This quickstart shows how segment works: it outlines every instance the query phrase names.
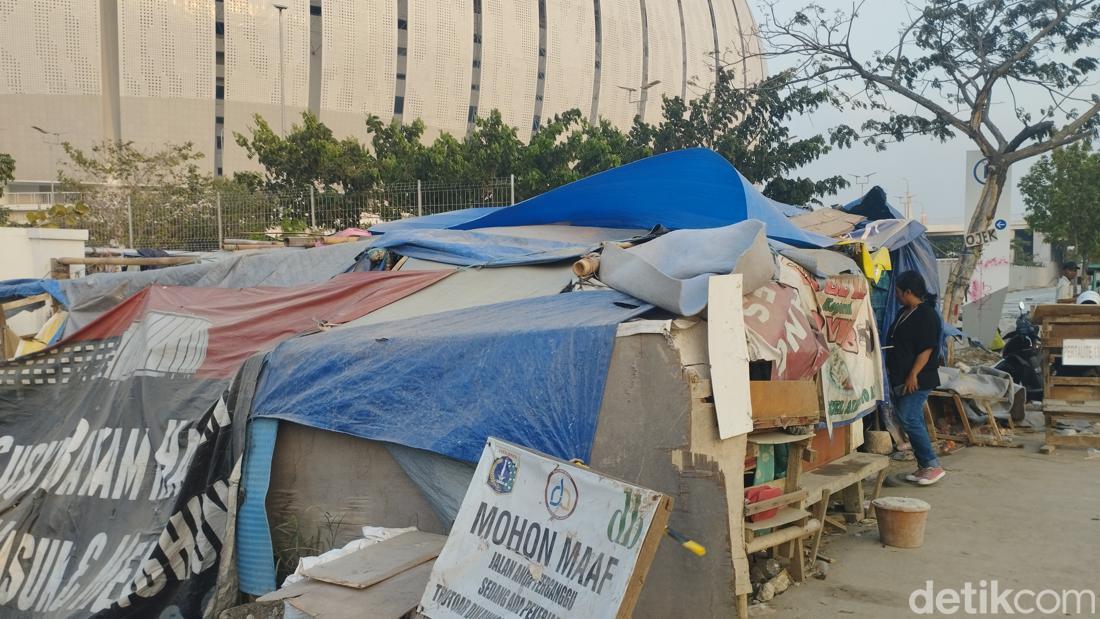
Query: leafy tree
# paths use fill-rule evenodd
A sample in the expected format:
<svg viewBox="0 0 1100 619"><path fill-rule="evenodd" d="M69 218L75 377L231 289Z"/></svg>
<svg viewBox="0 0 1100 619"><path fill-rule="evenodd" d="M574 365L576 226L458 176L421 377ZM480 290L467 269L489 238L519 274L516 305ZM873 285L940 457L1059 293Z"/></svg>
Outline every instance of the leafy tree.
<svg viewBox="0 0 1100 619"><path fill-rule="evenodd" d="M208 229L215 225L210 176L201 171L198 163L205 155L195 151L192 143L168 144L156 150L142 150L132 143L108 140L94 144L87 152L68 143L62 145L69 159L60 175L63 188L82 193L79 210L74 206L45 220L42 225L85 226L93 229L97 240L113 246L131 245L130 230L133 230L133 244L148 247L187 247L187 239L193 231Z"/></svg>
<svg viewBox="0 0 1100 619"><path fill-rule="evenodd" d="M318 120L314 114L307 112L302 114L302 123L293 125L285 137L279 136L258 113L253 118L255 125L247 136L234 132L234 139L250 159L255 159L265 168L266 176L260 176L253 173L239 176L242 182L271 191L303 191L312 186L322 192L331 191L354 193L369 189L378 181L378 170L373 157L359 141L353 138L337 139L329 128Z"/></svg>
<svg viewBox="0 0 1100 619"><path fill-rule="evenodd" d="M828 94L793 85L787 73L750 88L737 88L732 71L723 67L713 90L687 104L680 98L665 99L662 121L652 126L637 119L628 133L603 120L589 122L578 109L569 110L546 121L525 145L496 109L477 119L471 132L461 139L444 132L428 145L424 141L425 124L421 121L386 123L374 115L365 120L370 139L369 152L351 137L340 141L315 116L306 113L285 137L275 134L264 120L257 116L248 136L236 134L235 140L265 169L265 174L240 174L235 177L247 186L275 191L300 191L311 186L319 190L353 194L384 186L389 197L401 204L415 203L415 182L482 185L488 193L494 179L514 175L516 198L521 199L652 154L694 146L709 146L730 160L751 181L763 185L766 196L793 204L805 204L848 185L842 177L814 180L791 176L797 168L851 142L853 131L843 126L825 136L797 137L788 128L793 115L811 113L823 104L836 102ZM432 207L433 196L424 195L425 207ZM375 205L377 211L393 205Z"/></svg>
<svg viewBox="0 0 1100 619"><path fill-rule="evenodd" d="M1100 99L1089 79L1099 66L1095 55L1100 34L1100 0L927 0L909 3L908 18L899 26L897 42L888 50L858 55L851 41L862 1L850 11L831 12L813 3L787 17L778 17L778 0L769 0L760 29L772 55L788 57L798 63L797 78L812 89L826 88L873 117L862 125L862 139L878 148L914 135L927 135L943 140L964 135L988 160L989 175L968 226L969 233L990 227L1011 165L1095 135L1100 125ZM954 320L982 249L964 252L952 268L944 300L944 318ZM1012 101L1015 119L1007 120L990 112L995 99ZM1029 108L1017 102L1017 93L1041 93L1050 104Z"/></svg>
<svg viewBox="0 0 1100 619"><path fill-rule="evenodd" d="M1027 207L1026 220L1033 230L1044 233L1050 242L1074 247L1078 258L1087 265L1090 259L1100 255L1100 153L1092 152L1089 143L1079 142L1066 147L1055 149L1050 155L1041 157L1020 181L1019 186Z"/></svg>
<svg viewBox="0 0 1100 619"><path fill-rule="evenodd" d="M652 136L652 152L657 153L697 146L710 148L729 160L750 182L764 186L763 193L773 199L792 205L819 203L818 197L832 195L849 185L841 175L815 181L790 175L803 166L831 152L832 148L850 146L856 133L844 124L828 131L827 135L799 137L792 134L789 123L795 116L811 114L823 105L840 103L828 89L814 89L797 83L792 72L784 72L749 87L739 88L733 71L725 66L719 68L713 88L687 104L679 97L665 98L662 121L655 127L648 128L647 135Z"/></svg>
<svg viewBox="0 0 1100 619"><path fill-rule="evenodd" d="M4 190L6 184L14 180L15 162L13 157L5 153L0 153L0 197L2 197ZM0 226L7 225L10 215L10 209L0 207Z"/></svg>

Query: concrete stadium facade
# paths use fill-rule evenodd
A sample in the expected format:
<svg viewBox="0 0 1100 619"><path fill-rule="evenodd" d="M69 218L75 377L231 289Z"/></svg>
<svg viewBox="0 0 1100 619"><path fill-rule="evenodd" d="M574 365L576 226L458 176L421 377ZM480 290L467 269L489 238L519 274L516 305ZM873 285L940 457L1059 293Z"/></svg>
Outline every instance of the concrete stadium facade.
<svg viewBox="0 0 1100 619"><path fill-rule="evenodd" d="M425 121L429 140L444 131L462 136L476 117L496 108L525 140L543 120L573 107L627 128L637 113L650 122L659 118L662 95L695 97L713 81L717 55L747 84L761 78L765 69L747 0L282 0L286 125L310 109L339 136L365 137L364 115ZM233 132L245 131L257 112L278 129L282 109L279 73L279 11L270 0L0 0L0 150L16 157L16 179L26 185L55 179L64 141L83 148L102 139L130 140L143 147L190 141L205 155L204 165L210 173L225 174L256 167L232 140Z"/></svg>

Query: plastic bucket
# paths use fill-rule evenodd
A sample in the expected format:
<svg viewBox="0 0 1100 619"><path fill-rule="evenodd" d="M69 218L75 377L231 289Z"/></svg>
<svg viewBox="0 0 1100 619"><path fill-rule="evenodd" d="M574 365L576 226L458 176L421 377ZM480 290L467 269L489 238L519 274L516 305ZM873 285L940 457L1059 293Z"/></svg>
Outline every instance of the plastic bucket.
<svg viewBox="0 0 1100 619"><path fill-rule="evenodd" d="M881 541L887 545L902 548L917 548L923 544L925 527L928 513L931 508L930 504L922 500L908 497L880 497L872 502L875 509Z"/></svg>

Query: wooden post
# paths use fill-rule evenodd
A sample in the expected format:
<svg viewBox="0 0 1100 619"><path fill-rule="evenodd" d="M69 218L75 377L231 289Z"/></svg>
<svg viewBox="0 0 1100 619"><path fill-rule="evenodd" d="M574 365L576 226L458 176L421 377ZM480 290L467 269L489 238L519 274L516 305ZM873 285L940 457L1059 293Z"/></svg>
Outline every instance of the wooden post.
<svg viewBox="0 0 1100 619"><path fill-rule="evenodd" d="M645 538L641 547L618 613L616 618L627 619L633 616L633 611L644 585L645 579L661 541L665 535L665 530L672 510L672 499L666 496L662 499L655 512Z"/></svg>

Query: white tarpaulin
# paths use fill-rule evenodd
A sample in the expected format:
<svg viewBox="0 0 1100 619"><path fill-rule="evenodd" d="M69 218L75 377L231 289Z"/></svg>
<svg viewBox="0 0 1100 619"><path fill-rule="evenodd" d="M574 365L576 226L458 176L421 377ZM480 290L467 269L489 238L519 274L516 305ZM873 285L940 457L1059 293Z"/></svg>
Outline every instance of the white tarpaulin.
<svg viewBox="0 0 1100 619"><path fill-rule="evenodd" d="M446 544L437 560L421 602L421 613L435 619L467 617L614 617L623 601L653 520L665 499L661 494L622 482L494 438L489 438Z"/></svg>

